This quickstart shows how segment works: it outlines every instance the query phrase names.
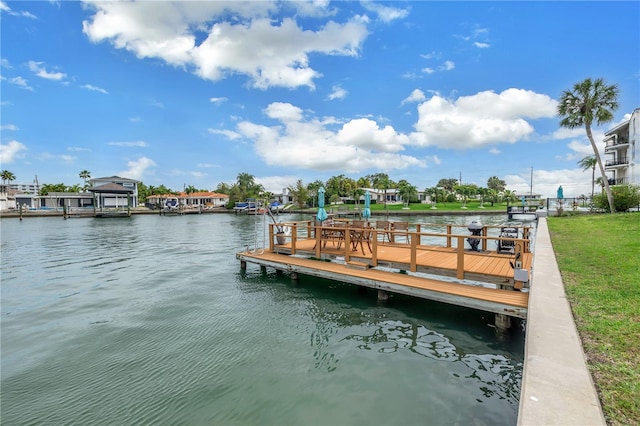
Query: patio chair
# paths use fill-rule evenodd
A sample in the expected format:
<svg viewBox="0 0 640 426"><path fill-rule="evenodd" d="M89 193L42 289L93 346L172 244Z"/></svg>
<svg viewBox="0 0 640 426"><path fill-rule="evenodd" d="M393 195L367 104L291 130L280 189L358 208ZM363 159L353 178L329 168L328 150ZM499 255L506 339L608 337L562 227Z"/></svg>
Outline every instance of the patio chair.
<svg viewBox="0 0 640 426"><path fill-rule="evenodd" d="M357 246L360 245L362 250L362 253L365 254L364 247L364 243L366 243L368 247L370 252L372 251L370 243L372 234L371 229L367 221L362 220L353 220L350 226L351 230L352 242L352 246L353 250L357 250Z"/></svg>
<svg viewBox="0 0 640 426"><path fill-rule="evenodd" d="M391 228L390 226L390 222L385 220L377 220L375 224L375 229L379 231L381 230L384 231L378 235L382 235L382 242L384 242L386 237L387 242L391 242L392 238L391 234L388 232Z"/></svg>
<svg viewBox="0 0 640 426"><path fill-rule="evenodd" d="M409 226L408 222L393 222L392 225L393 234L393 238L392 242L400 242L396 240L399 236L404 238L404 243L409 244Z"/></svg>

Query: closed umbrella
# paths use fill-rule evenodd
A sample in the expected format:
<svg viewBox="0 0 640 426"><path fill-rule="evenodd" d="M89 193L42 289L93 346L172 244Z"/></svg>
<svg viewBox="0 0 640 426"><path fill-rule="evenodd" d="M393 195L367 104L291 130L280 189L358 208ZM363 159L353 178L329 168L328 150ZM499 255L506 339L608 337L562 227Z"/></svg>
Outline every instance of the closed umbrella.
<svg viewBox="0 0 640 426"><path fill-rule="evenodd" d="M370 204L371 200L371 196L369 191L366 191L364 197L364 208L362 213L362 217L365 219L369 219L371 216Z"/></svg>
<svg viewBox="0 0 640 426"><path fill-rule="evenodd" d="M328 218L326 210L324 209L325 191L325 190L322 186L318 191L318 211L316 217L318 221L322 222Z"/></svg>

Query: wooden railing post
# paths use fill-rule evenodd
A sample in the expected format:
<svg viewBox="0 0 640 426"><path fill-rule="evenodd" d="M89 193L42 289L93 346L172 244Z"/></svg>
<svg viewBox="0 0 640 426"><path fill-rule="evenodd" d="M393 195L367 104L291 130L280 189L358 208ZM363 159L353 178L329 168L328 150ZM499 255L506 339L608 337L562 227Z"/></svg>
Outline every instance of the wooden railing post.
<svg viewBox="0 0 640 426"><path fill-rule="evenodd" d="M270 252L274 252L274 224L269 224L269 250Z"/></svg>
<svg viewBox="0 0 640 426"><path fill-rule="evenodd" d="M464 236L458 236L457 239L457 279L464 279Z"/></svg>
<svg viewBox="0 0 640 426"><path fill-rule="evenodd" d="M411 250L410 253L410 271L412 272L416 272L417 270L417 241L419 238L419 234L417 233L411 233L413 234L409 234Z"/></svg>
<svg viewBox="0 0 640 426"><path fill-rule="evenodd" d="M291 253L292 255L296 253L296 249L297 231L297 223L293 223L292 228L291 239L292 237L291 244Z"/></svg>
<svg viewBox="0 0 640 426"><path fill-rule="evenodd" d="M452 247L452 241L451 237L452 231L452 225L448 224L447 225L447 247L450 248Z"/></svg>
<svg viewBox="0 0 640 426"><path fill-rule="evenodd" d="M483 226L482 231L482 236L486 238L483 238L482 240L482 251L487 251L487 239L488 231L487 226Z"/></svg>
<svg viewBox="0 0 640 426"><path fill-rule="evenodd" d="M371 247L372 249L372 266L375 267L378 265L377 251L378 241L378 233L377 229L373 229L373 239Z"/></svg>
<svg viewBox="0 0 640 426"><path fill-rule="evenodd" d="M350 261L351 249L351 234L349 226L345 224L344 232L345 232L344 238L345 244L345 262L349 262Z"/></svg>
<svg viewBox="0 0 640 426"><path fill-rule="evenodd" d="M523 229L522 236L524 240L526 240L524 248L524 252L530 252L529 236L530 228L528 227L524 227Z"/></svg>

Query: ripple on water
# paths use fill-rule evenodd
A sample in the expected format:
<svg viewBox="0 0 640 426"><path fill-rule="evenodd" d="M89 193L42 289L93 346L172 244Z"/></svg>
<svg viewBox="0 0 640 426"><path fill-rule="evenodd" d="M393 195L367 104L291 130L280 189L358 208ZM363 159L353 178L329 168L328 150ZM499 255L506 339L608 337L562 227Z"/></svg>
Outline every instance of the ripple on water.
<svg viewBox="0 0 640 426"><path fill-rule="evenodd" d="M188 217L135 217L130 220L81 220L53 222L35 219L3 226L2 341L2 424L371 424L380 423L423 424L427 418L450 424L515 424L522 363L522 336L514 336L514 342L497 342L489 325L492 320L480 313L399 296L380 306L371 293L357 291L353 286L305 277L294 285L287 276L250 267L241 272L234 253L254 243L255 218L230 215L196 215Z"/></svg>

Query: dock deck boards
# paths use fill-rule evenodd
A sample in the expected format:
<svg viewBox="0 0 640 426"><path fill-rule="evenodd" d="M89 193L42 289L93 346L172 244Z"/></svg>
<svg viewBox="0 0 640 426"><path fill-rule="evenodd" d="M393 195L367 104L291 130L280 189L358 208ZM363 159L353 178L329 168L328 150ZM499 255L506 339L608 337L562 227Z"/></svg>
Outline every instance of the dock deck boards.
<svg viewBox="0 0 640 426"><path fill-rule="evenodd" d="M464 266L465 276L469 278L499 284L503 284L513 280L514 273L510 263L515 257L511 254L505 254L492 251L476 252L465 249L464 256ZM421 245L416 248L416 263L419 271L440 274L447 276L456 276L458 257L457 248ZM383 243L377 242L377 260L379 265L389 265L402 269L409 270L411 262L411 245L395 243ZM300 239L296 241L295 253L315 256L315 239ZM338 249L338 243L334 241L328 241L325 247L321 247L321 254L331 256L341 256L345 254L344 241ZM357 251L350 251L350 259L372 264L372 253L364 243L364 253L359 245ZM521 255L522 269L531 270L533 255L529 251ZM275 246L274 253L292 254L291 242Z"/></svg>
<svg viewBox="0 0 640 426"><path fill-rule="evenodd" d="M370 269L365 270L350 268L348 264L322 261L266 251L237 253L236 257L243 261L309 275L339 280L365 286L459 305L522 318L526 318L529 294L525 292L490 288L437 280L413 275Z"/></svg>

